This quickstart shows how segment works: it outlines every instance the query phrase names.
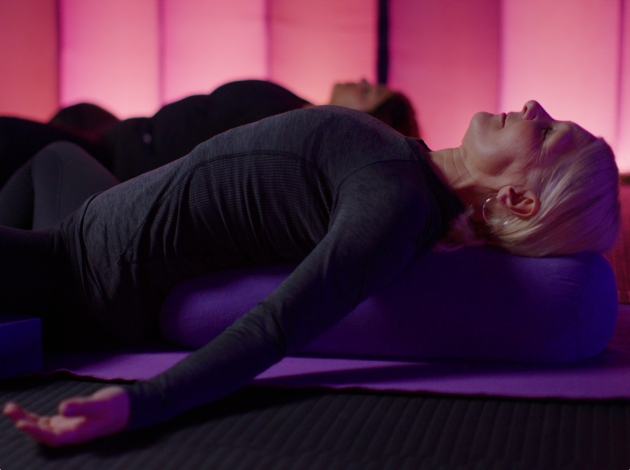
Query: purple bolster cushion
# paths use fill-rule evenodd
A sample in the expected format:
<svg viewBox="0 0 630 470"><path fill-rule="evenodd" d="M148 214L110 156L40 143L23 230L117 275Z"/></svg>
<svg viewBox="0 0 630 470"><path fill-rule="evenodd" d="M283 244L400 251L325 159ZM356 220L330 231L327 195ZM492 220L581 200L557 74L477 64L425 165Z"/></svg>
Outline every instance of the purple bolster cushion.
<svg viewBox="0 0 630 470"><path fill-rule="evenodd" d="M368 298L331 329L300 350L301 355L390 359L462 359L557 363L577 361L596 355L605 348L614 331L618 307L616 284L612 268L603 256L591 252L565 257L533 258L517 257L489 247L463 249L448 253L430 252L412 261L394 282ZM182 282L170 292L163 306L160 319L161 332L166 339L184 347L198 348L210 341L274 290L292 272L294 264L236 269L209 274Z"/></svg>

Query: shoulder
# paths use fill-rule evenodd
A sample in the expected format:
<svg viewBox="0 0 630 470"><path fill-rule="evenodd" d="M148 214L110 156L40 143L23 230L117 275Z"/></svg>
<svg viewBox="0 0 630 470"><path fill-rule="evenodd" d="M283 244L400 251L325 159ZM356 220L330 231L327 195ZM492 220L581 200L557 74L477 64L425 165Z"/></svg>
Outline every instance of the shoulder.
<svg viewBox="0 0 630 470"><path fill-rule="evenodd" d="M279 89L286 90L286 88L267 80L247 79L249 80L241 80L231 81L219 86L213 91L218 92L227 90L248 89Z"/></svg>
<svg viewBox="0 0 630 470"><path fill-rule="evenodd" d="M324 105L294 110L277 117L278 120L293 122L296 126L302 126L306 124L311 127L316 128L321 134L342 136L352 141L369 140L386 140L391 143L398 142L402 143L406 140L404 136L377 119L363 112L339 106L329 105Z"/></svg>
<svg viewBox="0 0 630 470"><path fill-rule="evenodd" d="M287 99L300 101L306 104L308 102L301 98L286 88L275 83L265 80L240 80L226 83L216 88L210 95L214 98L220 98L225 96L254 97L263 97L269 99Z"/></svg>

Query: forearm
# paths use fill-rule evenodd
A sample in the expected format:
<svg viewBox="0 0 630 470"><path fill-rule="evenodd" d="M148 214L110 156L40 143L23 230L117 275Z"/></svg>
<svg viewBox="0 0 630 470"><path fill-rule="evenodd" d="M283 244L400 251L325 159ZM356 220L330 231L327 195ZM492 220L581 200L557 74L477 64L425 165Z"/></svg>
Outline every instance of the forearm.
<svg viewBox="0 0 630 470"><path fill-rule="evenodd" d="M284 355L283 340L279 335L271 320L271 315L260 305L247 316L238 321L218 337L164 373L148 381L141 381L127 388L130 397L131 415L128 429L135 429L166 420L195 407L223 397L249 383L254 377L280 360Z"/></svg>

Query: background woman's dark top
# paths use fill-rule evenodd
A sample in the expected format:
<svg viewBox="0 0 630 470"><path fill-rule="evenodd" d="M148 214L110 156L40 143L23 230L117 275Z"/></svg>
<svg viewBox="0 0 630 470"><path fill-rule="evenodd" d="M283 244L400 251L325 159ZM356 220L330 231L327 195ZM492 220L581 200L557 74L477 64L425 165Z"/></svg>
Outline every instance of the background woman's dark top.
<svg viewBox="0 0 630 470"><path fill-rule="evenodd" d="M153 423L236 390L287 354L291 354L336 323L371 293L394 279L412 258L429 249L445 232L448 221L463 209L459 201L434 175L417 140L404 137L365 113L334 107L323 107L291 112L228 131L197 147L189 156L128 181L94 197L62 224L75 275L93 315L115 335L128 342L138 342L156 333L158 311L169 290L181 280L209 272L237 266L301 261L300 265L278 289L219 337L167 372L150 381L129 387L132 405L131 428Z"/></svg>
<svg viewBox="0 0 630 470"><path fill-rule="evenodd" d="M40 150L50 143L63 140L78 144L99 161L119 179L123 181L172 161L187 154L198 144L226 130L284 112L301 108L309 103L286 89L271 82L256 80L244 80L225 84L208 95L195 95L164 106L152 117L134 118L118 121L109 113L93 105L86 104L72 106L61 111L47 124L11 117L0 117L0 186L4 185L8 178Z"/></svg>
<svg viewBox="0 0 630 470"><path fill-rule="evenodd" d="M117 178L123 181L163 165L189 153L195 146L227 130L284 112L302 108L309 103L283 87L267 81L253 80L229 82L219 87L208 95L194 95L164 106L152 118L134 118L125 120L112 126L104 135L105 152L112 161L104 163Z"/></svg>

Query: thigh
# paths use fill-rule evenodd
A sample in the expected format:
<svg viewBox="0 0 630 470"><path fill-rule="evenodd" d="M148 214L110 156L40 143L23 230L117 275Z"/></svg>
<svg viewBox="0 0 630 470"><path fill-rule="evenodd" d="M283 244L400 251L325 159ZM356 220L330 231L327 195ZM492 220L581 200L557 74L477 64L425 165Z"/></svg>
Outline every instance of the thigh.
<svg viewBox="0 0 630 470"><path fill-rule="evenodd" d="M77 209L89 197L94 194L109 189L120 182L102 165L81 148L74 144L67 142L58 142L48 146L38 153L33 159L31 167L34 198L33 204L32 229L39 230L52 227Z"/></svg>
<svg viewBox="0 0 630 470"><path fill-rule="evenodd" d="M81 290L76 284L76 277L73 272L65 243L60 229L37 231L15 229L7 227L0 227L0 311L38 317L42 320L43 345L46 349L67 350L79 350L107 348L117 344L115 339L97 320L87 306Z"/></svg>
<svg viewBox="0 0 630 470"><path fill-rule="evenodd" d="M65 283L64 279L68 276L68 264L60 237L56 231L44 231L40 232L0 227L0 307L2 311L34 315L38 315L51 306L59 303L61 288Z"/></svg>
<svg viewBox="0 0 630 470"><path fill-rule="evenodd" d="M34 193L32 174L32 160L29 160L12 175L6 183L0 190L0 225L8 227L17 228L27 230L32 229L33 221Z"/></svg>
<svg viewBox="0 0 630 470"><path fill-rule="evenodd" d="M48 144L59 141L71 141L81 146L100 160L106 162L107 156L101 144L97 141L81 134L62 129L55 126L13 117L0 117L0 185L4 184L14 172Z"/></svg>

